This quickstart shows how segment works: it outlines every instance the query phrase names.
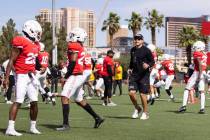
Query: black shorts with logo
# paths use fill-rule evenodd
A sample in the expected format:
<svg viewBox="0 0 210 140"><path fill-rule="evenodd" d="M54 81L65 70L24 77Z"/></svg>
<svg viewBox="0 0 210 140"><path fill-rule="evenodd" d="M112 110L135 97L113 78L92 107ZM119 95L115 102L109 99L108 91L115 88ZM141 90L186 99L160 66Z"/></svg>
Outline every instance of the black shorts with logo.
<svg viewBox="0 0 210 140"><path fill-rule="evenodd" d="M131 74L131 76L129 78L129 83L128 88L129 92L131 90L136 90L138 92L139 90L139 93L148 94L150 92L149 79L149 73L146 73L141 75L135 74Z"/></svg>

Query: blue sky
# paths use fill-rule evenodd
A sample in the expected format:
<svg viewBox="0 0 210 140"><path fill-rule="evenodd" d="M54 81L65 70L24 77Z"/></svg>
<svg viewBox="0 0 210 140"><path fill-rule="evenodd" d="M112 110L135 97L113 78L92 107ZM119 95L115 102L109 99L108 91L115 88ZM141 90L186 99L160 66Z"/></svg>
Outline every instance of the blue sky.
<svg viewBox="0 0 210 140"><path fill-rule="evenodd" d="M162 14L166 16L198 17L205 14L210 16L210 0L110 0L108 5L104 14L101 18L102 19L99 23L97 27L97 35L96 33L97 43L96 41L97 46L105 45L106 39L106 33L100 31L102 24L103 20L107 18L110 11L118 13L121 18L121 24L128 24L124 19L129 19L132 11L138 12L144 17L146 16L148 11L154 8L158 10ZM26 20L30 19L34 19L34 16L38 14L40 9L45 8L51 8L51 0L1 0L0 11L0 27L5 24L8 20L10 18L14 19L16 23L18 30L21 30L22 25ZM85 10L89 9L94 11L97 19L98 19L104 4L105 4L106 0L56 0L56 9L66 7L76 7ZM163 46L165 41L165 32L164 28L160 30L157 36L157 46ZM147 42L151 42L150 32L143 27L142 32Z"/></svg>

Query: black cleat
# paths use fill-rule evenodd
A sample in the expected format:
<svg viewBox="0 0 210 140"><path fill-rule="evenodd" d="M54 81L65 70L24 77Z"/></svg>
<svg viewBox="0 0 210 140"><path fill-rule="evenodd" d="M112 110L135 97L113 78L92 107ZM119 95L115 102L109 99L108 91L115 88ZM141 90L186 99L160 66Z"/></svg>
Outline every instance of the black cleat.
<svg viewBox="0 0 210 140"><path fill-rule="evenodd" d="M95 121L94 129L95 128L99 128L100 126L105 120L100 118L96 118Z"/></svg>
<svg viewBox="0 0 210 140"><path fill-rule="evenodd" d="M152 98L150 104L151 105L153 105L155 101L155 98Z"/></svg>
<svg viewBox="0 0 210 140"><path fill-rule="evenodd" d="M180 113L184 113L186 110L186 106L183 106L179 108L178 112Z"/></svg>
<svg viewBox="0 0 210 140"><path fill-rule="evenodd" d="M199 109L201 110L197 113L201 114L205 114L205 110L203 109Z"/></svg>

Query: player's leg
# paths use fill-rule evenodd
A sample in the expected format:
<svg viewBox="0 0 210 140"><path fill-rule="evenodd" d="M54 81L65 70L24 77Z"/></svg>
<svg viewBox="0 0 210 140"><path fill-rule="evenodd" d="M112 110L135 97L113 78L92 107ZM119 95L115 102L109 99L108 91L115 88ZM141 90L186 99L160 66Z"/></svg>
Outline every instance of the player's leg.
<svg viewBox="0 0 210 140"><path fill-rule="evenodd" d="M202 114L206 113L205 112L205 79L203 78L199 80L198 88L200 92L200 101L201 99L200 104L200 109L199 113Z"/></svg>
<svg viewBox="0 0 210 140"><path fill-rule="evenodd" d="M117 85L117 80L114 80L113 83L113 90L112 95L115 96L116 89Z"/></svg>
<svg viewBox="0 0 210 140"><path fill-rule="evenodd" d="M29 79L28 75L21 74L17 74L16 85L15 89L16 93L15 101L11 107L10 109L9 116L9 121L7 129L5 134L8 135L17 136L21 136L22 134L16 131L15 128L15 122L18 111L18 110L23 102L24 100L25 94L26 96L27 84Z"/></svg>
<svg viewBox="0 0 210 140"><path fill-rule="evenodd" d="M136 81L131 77L130 76L129 83L129 87L128 85L129 92L129 96L132 103L133 104L135 109L134 110L133 115L132 113L132 118L134 118L134 119L139 117L139 115L142 109L141 108L138 104L137 102L136 93L138 89L138 86Z"/></svg>
<svg viewBox="0 0 210 140"><path fill-rule="evenodd" d="M9 86L6 93L7 97L7 102L5 103L9 104L12 104L11 99L13 87L15 84L15 80L13 75L10 75L9 78Z"/></svg>
<svg viewBox="0 0 210 140"><path fill-rule="evenodd" d="M73 75L69 77L65 83L63 89L61 93L61 97L62 109L63 123L61 127L56 128L57 131L61 131L68 130L70 129L69 122L69 111L70 113L69 99L73 94L72 90L74 85L76 82L76 76L73 76Z"/></svg>
<svg viewBox="0 0 210 140"><path fill-rule="evenodd" d="M165 90L168 95L170 98L170 100L174 101L174 96L171 91L172 87L171 85L174 78L174 75L168 75L166 79L166 80L165 84L166 82L165 86Z"/></svg>
<svg viewBox="0 0 210 140"><path fill-rule="evenodd" d="M141 103L142 101L143 110L142 117L141 115L140 119L145 120L149 118L148 109L147 98L147 94L148 94L150 90L149 75L145 75L141 80L139 84L139 88Z"/></svg>
<svg viewBox="0 0 210 140"><path fill-rule="evenodd" d="M37 129L36 124L37 117L38 113L38 89L36 85L34 85L34 84L32 81L28 84L27 89L27 94L30 100L30 132L34 134L41 134L41 132Z"/></svg>
<svg viewBox="0 0 210 140"><path fill-rule="evenodd" d="M91 104L88 104L86 100L83 99L84 90L81 88L79 88L76 92L74 96L73 96L77 104L80 106L86 111L93 117L95 121L94 128L98 128L104 121L104 119L103 119L94 111L90 105Z"/></svg>
<svg viewBox="0 0 210 140"><path fill-rule="evenodd" d="M119 95L122 95L122 80L118 80L118 84L120 93Z"/></svg>
<svg viewBox="0 0 210 140"><path fill-rule="evenodd" d="M182 105L179 109L178 112L185 112L186 110L187 101L188 101L189 92L194 86L198 77L198 72L194 72L191 76L187 83L187 84L184 91L183 97L183 101Z"/></svg>

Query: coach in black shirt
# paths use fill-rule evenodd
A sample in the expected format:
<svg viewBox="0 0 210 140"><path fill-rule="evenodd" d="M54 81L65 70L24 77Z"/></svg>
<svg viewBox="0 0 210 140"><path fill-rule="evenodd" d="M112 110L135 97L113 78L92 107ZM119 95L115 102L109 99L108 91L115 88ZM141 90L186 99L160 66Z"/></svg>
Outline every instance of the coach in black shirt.
<svg viewBox="0 0 210 140"><path fill-rule="evenodd" d="M129 75L129 95L132 102L135 108L132 118L138 118L141 111L142 110L140 106L138 105L136 97L136 92L139 91L141 100L143 107L143 111L142 115L140 119L145 120L149 118L148 112L147 99L147 95L150 91L149 82L150 68L152 68L154 64L155 63L151 52L146 46L148 44L144 43L143 36L140 34L136 34L134 37L134 45L135 45L131 50L130 54L131 56L130 63L128 71Z"/></svg>

